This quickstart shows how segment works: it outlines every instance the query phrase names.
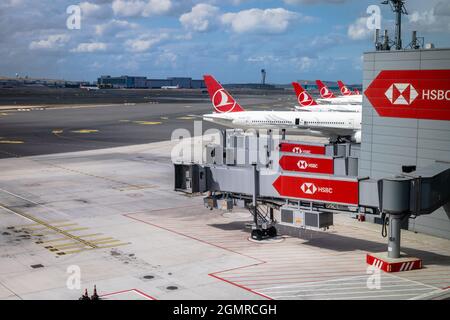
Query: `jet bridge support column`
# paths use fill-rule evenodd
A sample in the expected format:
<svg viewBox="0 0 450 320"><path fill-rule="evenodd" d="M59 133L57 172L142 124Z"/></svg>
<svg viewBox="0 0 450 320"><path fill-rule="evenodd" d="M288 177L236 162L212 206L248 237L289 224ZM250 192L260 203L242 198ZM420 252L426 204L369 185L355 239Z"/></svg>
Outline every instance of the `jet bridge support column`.
<svg viewBox="0 0 450 320"><path fill-rule="evenodd" d="M401 231L401 222L403 217L401 217L397 215L389 215L389 222L388 245L388 257L391 258L400 258L400 251Z"/></svg>

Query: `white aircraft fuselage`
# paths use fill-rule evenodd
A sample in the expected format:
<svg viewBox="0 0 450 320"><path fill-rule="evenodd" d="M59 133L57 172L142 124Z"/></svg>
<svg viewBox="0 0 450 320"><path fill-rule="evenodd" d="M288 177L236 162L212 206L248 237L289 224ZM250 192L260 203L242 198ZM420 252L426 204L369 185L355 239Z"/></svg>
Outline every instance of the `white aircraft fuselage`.
<svg viewBox="0 0 450 320"><path fill-rule="evenodd" d="M215 113L202 115L205 121L216 123L228 127L246 129L284 129L334 138L341 137L350 137L351 141L360 142L361 116L361 112L309 112L287 111L243 111L241 112Z"/></svg>

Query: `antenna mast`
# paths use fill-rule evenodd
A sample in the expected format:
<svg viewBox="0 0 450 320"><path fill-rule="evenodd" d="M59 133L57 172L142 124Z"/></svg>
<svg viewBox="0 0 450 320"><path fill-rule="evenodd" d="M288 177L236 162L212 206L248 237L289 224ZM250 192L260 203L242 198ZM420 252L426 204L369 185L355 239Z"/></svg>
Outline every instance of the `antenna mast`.
<svg viewBox="0 0 450 320"><path fill-rule="evenodd" d="M407 15L408 13L405 6L405 0L386 0L381 3L382 4L390 4L391 8L396 14L396 18L395 39L395 46L396 50L400 50L402 49L401 28L401 24L402 14L403 14Z"/></svg>

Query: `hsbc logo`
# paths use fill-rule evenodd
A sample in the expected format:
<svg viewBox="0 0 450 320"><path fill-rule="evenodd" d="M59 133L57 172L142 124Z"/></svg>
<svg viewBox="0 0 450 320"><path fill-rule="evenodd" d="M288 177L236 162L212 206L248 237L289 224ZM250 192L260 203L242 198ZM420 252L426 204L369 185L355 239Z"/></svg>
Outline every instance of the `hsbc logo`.
<svg viewBox="0 0 450 320"><path fill-rule="evenodd" d="M318 164L314 163L308 163L307 161L303 160L299 160L297 163L298 168L302 170L309 169L307 168L312 168L316 169L318 168Z"/></svg>
<svg viewBox="0 0 450 320"><path fill-rule="evenodd" d="M315 184L306 182L302 184L300 188L303 193L306 194L310 194L312 195L316 193L317 192L321 193L325 193L332 194L333 192L333 188L331 187L317 187Z"/></svg>
<svg viewBox="0 0 450 320"><path fill-rule="evenodd" d="M301 187L300 187L303 192L303 193L308 194L315 194L317 190L317 187L312 183L306 183L306 182L302 184Z"/></svg>
<svg viewBox="0 0 450 320"><path fill-rule="evenodd" d="M385 95L392 104L397 105L410 105L417 98L418 94L417 90L409 83L393 83L385 93Z"/></svg>

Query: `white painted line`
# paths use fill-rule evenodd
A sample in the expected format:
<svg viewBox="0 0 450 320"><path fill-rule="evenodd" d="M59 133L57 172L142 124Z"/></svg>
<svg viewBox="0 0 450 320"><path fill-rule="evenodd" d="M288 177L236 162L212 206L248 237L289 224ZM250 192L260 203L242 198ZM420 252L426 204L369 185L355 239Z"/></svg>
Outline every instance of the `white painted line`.
<svg viewBox="0 0 450 320"><path fill-rule="evenodd" d="M271 296L275 299L289 297L302 297L321 296L336 295L340 295L359 294L357 295L368 293L376 292L381 294L382 293L400 292L405 291L413 291L430 290L429 288L425 288L419 289L421 288L418 288L414 289L407 289L387 290L381 290L367 289L367 291L352 292L338 293L325 293L313 294L315 293L301 295L281 296ZM348 299L352 299L350 298L345 298Z"/></svg>

